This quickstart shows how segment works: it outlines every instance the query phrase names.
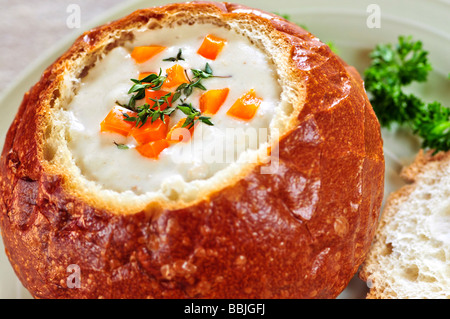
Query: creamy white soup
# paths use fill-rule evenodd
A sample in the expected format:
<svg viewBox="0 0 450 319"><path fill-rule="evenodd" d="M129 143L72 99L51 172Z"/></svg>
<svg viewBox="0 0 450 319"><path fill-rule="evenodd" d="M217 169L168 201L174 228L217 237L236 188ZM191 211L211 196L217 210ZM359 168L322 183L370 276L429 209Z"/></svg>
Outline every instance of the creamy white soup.
<svg viewBox="0 0 450 319"><path fill-rule="evenodd" d="M166 184L181 182L186 183L207 179L234 162L239 161L241 155L250 149L256 149L266 141L270 122L274 116L275 108L279 103L281 91L273 65L264 52L252 44L247 38L232 31L209 25L185 26L168 28L135 33L135 40L129 45L113 49L98 62L81 81L80 87L66 109L67 115L70 119L69 146L76 164L86 178L99 184L104 188L120 192L129 191L139 194L158 191ZM202 85L208 90L229 88L228 94L216 114L209 115L212 126L199 121L195 125L192 138L187 142L172 143L159 154L157 158L148 158L136 150L138 143L132 136L125 136L117 133L101 131L100 124L112 109L119 104L126 105L133 94L127 94L133 83L129 79L138 79L141 73L152 72L165 74L166 70L177 64L184 68L189 79L194 79L191 69L204 70L207 62L214 75L219 76L202 80ZM237 100L251 90L259 97L259 105L252 119L241 119L226 114ZM227 41L216 59L208 59L199 54L198 50L207 34L212 34ZM133 48L151 45L164 46L164 50L143 63L137 63L131 54ZM173 103L172 108L184 101L199 110L199 98L206 91L199 88L193 88L192 94ZM169 130L187 115L179 109L175 109L169 119ZM166 59L176 57L181 52L182 60L162 61ZM138 100L137 105L144 103Z"/></svg>

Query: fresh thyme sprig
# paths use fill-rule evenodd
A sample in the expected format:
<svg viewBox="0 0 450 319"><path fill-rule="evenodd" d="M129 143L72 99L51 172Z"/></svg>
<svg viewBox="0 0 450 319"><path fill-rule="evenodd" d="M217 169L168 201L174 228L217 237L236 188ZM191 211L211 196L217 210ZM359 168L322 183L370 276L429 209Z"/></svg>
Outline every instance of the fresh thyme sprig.
<svg viewBox="0 0 450 319"><path fill-rule="evenodd" d="M181 110L187 117L185 121L182 126L182 127L186 127L189 129L191 128L199 121L211 126L214 124L210 121L210 117L202 116L200 111L194 108L191 103L186 103L185 101L181 101L183 102L176 107Z"/></svg>
<svg viewBox="0 0 450 319"><path fill-rule="evenodd" d="M128 94L133 94L128 103L124 105L122 104L118 104L129 109L133 111L137 111L136 108L136 101L140 100L145 98L145 90L149 88L153 90L159 90L163 84L167 77L162 75L162 71L161 68L158 75L153 73L147 76L140 80L136 79L130 79L135 84L129 89Z"/></svg>
<svg viewBox="0 0 450 319"><path fill-rule="evenodd" d="M124 150L125 149L129 149L129 147L125 144L120 144L114 141L113 143L115 144L118 149L120 149Z"/></svg>
<svg viewBox="0 0 450 319"><path fill-rule="evenodd" d="M124 112L124 121L131 122L135 122L135 127L142 127L150 117L151 123L160 118L165 124L165 117L171 115L176 109L180 109L187 117L182 127L186 127L190 128L199 121L208 125L213 125L209 117L202 115L200 111L194 108L191 103L187 104L184 100L192 94L194 87L203 90L207 90L201 81L206 79L216 77L221 78L225 78L230 76L219 76L213 75L212 69L207 62L204 70L198 69L191 69L194 78L190 80L186 72L189 83L183 83L177 87L174 93L170 92L159 98L150 98L149 100L154 101L153 106L148 103L137 106L135 102L145 98L145 90L150 89L155 91L160 90L166 79L162 74L161 68L158 74L151 74L140 80L136 79L130 79L134 83L127 94L133 94L128 103L129 104L122 104L116 101L117 104L137 113L137 116L131 116ZM180 49L175 60L184 60L181 49ZM184 95L184 97L179 105L172 107L174 103ZM161 109L162 104L166 104L168 107ZM166 59L172 61L172 58Z"/></svg>
<svg viewBox="0 0 450 319"><path fill-rule="evenodd" d="M161 107L165 102L169 106L169 102L168 100L172 93L169 93L157 99L150 98L155 103L151 106L147 103L136 107L137 116L133 117L128 115L127 113L123 113L125 121L135 122L136 127L142 127L147 121L149 117L152 123L158 119L161 119L165 124L165 115L170 116L176 109L176 107L168 107L162 110Z"/></svg>
<svg viewBox="0 0 450 319"><path fill-rule="evenodd" d="M164 61L173 62L177 62L181 60L183 61L185 60L182 56L182 49L180 48L176 56L177 57L170 57L162 60Z"/></svg>
<svg viewBox="0 0 450 319"><path fill-rule="evenodd" d="M189 83L183 83L177 87L176 91L174 94L172 101L176 101L183 94L188 98L192 93L195 87L202 90L207 90L205 86L203 85L202 80L210 78L227 78L231 76L221 76L213 75L213 71L209 64L210 63L206 63L204 70L196 69L190 69L194 77L190 80L186 73L186 75L189 79Z"/></svg>
<svg viewBox="0 0 450 319"><path fill-rule="evenodd" d="M191 69L192 72L194 76L194 78L203 79L214 77L212 69L209 64L210 63L206 63L205 68L205 70L193 69Z"/></svg>
<svg viewBox="0 0 450 319"><path fill-rule="evenodd" d="M213 75L213 71L209 64L210 63L206 63L205 68L204 70L195 69L191 69L192 72L196 81L211 78L229 78L232 76L227 76Z"/></svg>

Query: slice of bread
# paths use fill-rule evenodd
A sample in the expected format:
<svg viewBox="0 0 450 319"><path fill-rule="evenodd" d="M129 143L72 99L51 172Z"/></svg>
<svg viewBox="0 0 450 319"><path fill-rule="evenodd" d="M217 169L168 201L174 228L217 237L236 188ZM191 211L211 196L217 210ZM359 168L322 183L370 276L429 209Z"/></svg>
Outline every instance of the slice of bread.
<svg viewBox="0 0 450 319"><path fill-rule="evenodd" d="M429 152L420 151L412 165L404 168L401 175L409 184L390 195L385 206L373 245L367 258L361 269L359 276L366 281L370 289L367 298L372 299L435 299L450 298L450 153L440 153L434 156Z"/></svg>

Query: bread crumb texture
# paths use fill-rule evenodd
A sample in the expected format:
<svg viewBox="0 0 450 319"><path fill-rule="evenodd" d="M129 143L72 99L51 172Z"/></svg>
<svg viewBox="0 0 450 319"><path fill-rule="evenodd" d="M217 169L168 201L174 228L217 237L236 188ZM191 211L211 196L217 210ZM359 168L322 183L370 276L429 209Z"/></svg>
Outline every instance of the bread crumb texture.
<svg viewBox="0 0 450 319"><path fill-rule="evenodd" d="M450 155L442 154L434 158L421 152L412 165L404 170L405 178L414 181L389 197L382 215L380 225L375 238L374 244L361 270L360 276L368 282L370 290L367 298L414 299L450 299L450 174Z"/></svg>

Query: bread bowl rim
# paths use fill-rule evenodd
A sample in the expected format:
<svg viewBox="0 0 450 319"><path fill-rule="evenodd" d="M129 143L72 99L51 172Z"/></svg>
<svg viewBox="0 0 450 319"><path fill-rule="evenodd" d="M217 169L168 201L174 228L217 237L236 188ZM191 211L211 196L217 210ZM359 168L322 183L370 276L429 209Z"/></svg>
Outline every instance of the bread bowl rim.
<svg viewBox="0 0 450 319"><path fill-rule="evenodd" d="M193 5L181 3L164 6L164 17L159 21L151 18L147 21L135 21L144 10L152 10L161 15L160 7L139 10L123 18L83 33L75 42L67 52L50 67L52 71L51 76L55 79L41 92L40 108L45 113L49 104L58 105L63 91L67 65L81 61L85 62L93 59L93 67L102 54L106 54L117 45L121 47L122 37L126 37L131 32L155 28L153 24L158 23L164 28L167 22L170 26L180 21L176 21L178 14L184 14L182 8L187 5L186 11L197 11L195 24L216 24L221 27L230 28L230 23L243 20L252 21L252 27L261 27L260 33L272 41L275 35L280 48L284 48L288 53L283 56L275 57L274 53L264 50L265 56L274 62L279 82L281 73L283 77L289 76L290 90L296 90L296 101L282 101L282 97L286 89L286 85L279 85L282 90L280 103L287 103L292 110L286 120L285 127L278 127L282 132L270 141L268 146L272 149L276 149L278 141L288 134L298 123L297 117L301 110L304 95L303 80L295 77L295 71L294 62L288 58L290 44L284 33L275 29L266 18L282 19L274 15L261 16L249 11L234 13L225 13L218 10L216 4L201 2ZM68 193L82 198L94 207L105 209L119 215L136 213L142 210L151 210L155 207L161 207L171 209L177 209L196 204L210 197L210 195L228 186L232 185L268 160L265 149L261 147L249 163L241 164L236 168L230 166L212 176L198 191L196 198L185 201L183 199L171 200L159 195L151 196L152 192L148 192L141 196L128 199L118 192L100 188L97 183L86 180L82 174L78 175L71 171L67 171L67 165L51 164L45 158L44 140L46 130L53 124L45 114L38 123L38 136L39 156L45 171L63 177L63 182ZM92 66L88 65L82 65L81 74ZM262 49L261 43L254 43L257 48ZM91 42L92 34L95 34L95 41ZM197 10L199 5L207 10ZM113 200L117 196L121 197L120 201ZM182 24L188 24L190 21L182 21ZM266 35L267 30L274 34ZM59 107L65 108L63 102ZM197 21L203 18L207 21ZM280 61L273 61L276 57ZM280 55L281 49L276 54ZM55 92L60 95L55 97ZM89 187L85 183L93 185Z"/></svg>

